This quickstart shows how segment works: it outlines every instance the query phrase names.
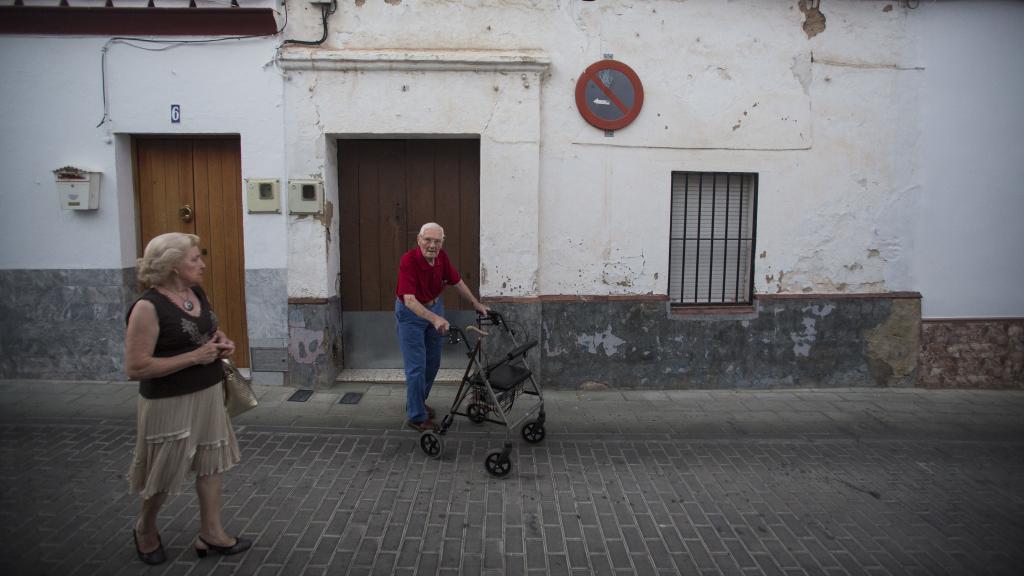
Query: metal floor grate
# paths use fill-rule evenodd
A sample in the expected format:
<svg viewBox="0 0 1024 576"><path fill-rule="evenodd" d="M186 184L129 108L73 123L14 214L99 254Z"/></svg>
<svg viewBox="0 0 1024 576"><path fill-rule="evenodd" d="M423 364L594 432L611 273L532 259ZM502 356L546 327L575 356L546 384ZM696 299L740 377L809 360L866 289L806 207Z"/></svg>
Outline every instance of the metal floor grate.
<svg viewBox="0 0 1024 576"><path fill-rule="evenodd" d="M313 390L301 389L294 392L288 399L289 402L305 402L309 400L313 393Z"/></svg>
<svg viewBox="0 0 1024 576"><path fill-rule="evenodd" d="M348 392L350 393L345 393L339 401L339 404L346 404L353 405L358 404L363 396L363 393L359 392Z"/></svg>

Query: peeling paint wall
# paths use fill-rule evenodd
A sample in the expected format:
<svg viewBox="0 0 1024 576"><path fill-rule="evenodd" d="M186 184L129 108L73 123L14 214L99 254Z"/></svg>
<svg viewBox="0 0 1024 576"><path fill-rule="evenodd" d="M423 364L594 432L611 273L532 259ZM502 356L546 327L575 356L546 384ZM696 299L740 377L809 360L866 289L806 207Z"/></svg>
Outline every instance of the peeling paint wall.
<svg viewBox="0 0 1024 576"><path fill-rule="evenodd" d="M904 127L916 125L917 109L901 95L908 89L916 91L922 75L906 30L908 20L914 16L901 8L883 12L881 3L824 2L820 9L828 14L828 27L804 42L801 51L810 55L807 92L813 104L814 145L807 151L778 159L787 168L787 174L761 173L756 291L764 293L869 293L914 289L909 272L914 228L921 190L915 176L916 161L912 150L902 146Z"/></svg>
<svg viewBox="0 0 1024 576"><path fill-rule="evenodd" d="M754 311L743 315L688 317L670 315L666 302L618 301L549 301L528 305L504 304L530 337L540 337L541 345L532 360L544 386L565 389L622 388L727 388L913 386L916 377L920 326L920 300L914 297L845 297L762 298Z"/></svg>
<svg viewBox="0 0 1024 576"><path fill-rule="evenodd" d="M667 292L669 211L672 171L762 171L777 168L780 151L804 151L812 145L811 108L805 85L810 72L809 53L804 49L799 12L763 3L649 3L569 3L566 8L568 18L557 42L575 45L553 57L552 74L545 92L545 109L560 111L560 117L545 124L542 189L541 294L663 294ZM635 69L645 85L645 107L635 122L610 137L584 123L570 103L579 72L608 52Z"/></svg>
<svg viewBox="0 0 1024 576"><path fill-rule="evenodd" d="M922 75L908 30L909 10L883 2L674 2L487 1L464 3L441 1L340 3L324 51L409 50L448 53L464 50L537 50L552 61L547 74L517 85L518 79L474 73L378 71L338 72L322 69L287 73L287 106L296 118L292 150L318 171L329 167L317 142L336 134L482 134L482 291L489 296L556 294L666 294L671 171L746 171L760 174L759 251L755 288L760 293L859 293L914 289L909 262L921 189L911 152L900 146L918 119L913 100L902 95L917 90ZM609 137L584 122L576 110L573 96L578 73L608 53L633 67L646 85L644 110L634 123ZM292 8L295 29L313 37L320 28L301 8ZM294 283L331 286L312 269Z"/></svg>
<svg viewBox="0 0 1024 576"><path fill-rule="evenodd" d="M338 298L332 298L324 302L290 302L288 308L288 319L289 341L287 352L288 383L298 388L317 389L327 388L333 385L341 365L341 310Z"/></svg>
<svg viewBox="0 0 1024 576"><path fill-rule="evenodd" d="M540 73L532 70L506 71L480 67L474 70L318 70L317 58L330 58L322 52L299 50L294 63L286 64L286 97L295 119L289 163L295 173L313 172L331 175L324 188L330 206L338 206L336 139L359 137L480 137L481 245L482 256L481 289L484 294L533 295L537 290L537 255L539 152ZM289 291L290 297L323 297L336 295L340 258L337 227L336 208L333 220L292 219L289 229L290 262ZM431 51L428 55L451 62L462 56L456 51ZM374 58L389 52L369 52Z"/></svg>

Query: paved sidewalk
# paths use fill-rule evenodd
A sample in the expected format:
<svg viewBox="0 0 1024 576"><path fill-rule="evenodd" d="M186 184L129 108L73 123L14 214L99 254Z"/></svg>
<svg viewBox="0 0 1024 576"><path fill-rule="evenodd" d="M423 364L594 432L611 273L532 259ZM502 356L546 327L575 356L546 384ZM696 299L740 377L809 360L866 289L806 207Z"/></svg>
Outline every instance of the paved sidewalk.
<svg viewBox="0 0 1024 576"><path fill-rule="evenodd" d="M256 538L256 547L241 556L198 560L189 548L199 521L195 498L189 491L170 499L161 516L161 531L171 561L158 568L145 567L134 557L129 528L139 505L124 481L134 440L135 384L124 382L0 381L0 574L399 574L414 575L669 574L746 575L797 574L1019 574L1024 558L1024 392L857 389L754 391L546 391L547 437L541 444L526 445L515 431L512 472L502 480L485 473L483 455L504 443L505 428L456 420L440 460L429 459L418 449L418 435L402 426L404 387L385 384L344 384L299 403L285 401L293 389L260 386L261 406L235 422L244 461L226 476L224 518L229 530ZM442 415L456 388L436 387L431 403ZM348 392L364 393L357 405L337 403Z"/></svg>

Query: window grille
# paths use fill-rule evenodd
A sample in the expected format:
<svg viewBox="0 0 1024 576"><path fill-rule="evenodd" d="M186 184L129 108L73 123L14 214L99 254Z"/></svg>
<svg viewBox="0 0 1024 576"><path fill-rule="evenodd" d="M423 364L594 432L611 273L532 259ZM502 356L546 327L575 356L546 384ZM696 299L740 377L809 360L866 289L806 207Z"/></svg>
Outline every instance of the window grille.
<svg viewBox="0 0 1024 576"><path fill-rule="evenodd" d="M735 305L750 304L753 291L753 258L755 247L757 187L757 173L729 173L673 172L672 177L669 282L670 303L677 305Z"/></svg>

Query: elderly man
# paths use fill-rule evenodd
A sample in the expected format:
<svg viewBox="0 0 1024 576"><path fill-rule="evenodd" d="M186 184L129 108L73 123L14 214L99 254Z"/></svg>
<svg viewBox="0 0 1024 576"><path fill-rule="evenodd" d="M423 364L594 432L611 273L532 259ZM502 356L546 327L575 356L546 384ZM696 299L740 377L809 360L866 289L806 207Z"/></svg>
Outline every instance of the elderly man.
<svg viewBox="0 0 1024 576"><path fill-rule="evenodd" d="M405 253L400 260L396 292L395 312L399 342L403 358L407 388L407 416L410 427L420 431L433 429L433 410L425 403L439 369L444 335L448 332L449 323L444 317L444 308L441 295L446 285L453 285L463 299L468 300L479 314L487 314L490 310L476 299L460 276L443 249L444 231L438 223L423 224L417 237L418 246Z"/></svg>

